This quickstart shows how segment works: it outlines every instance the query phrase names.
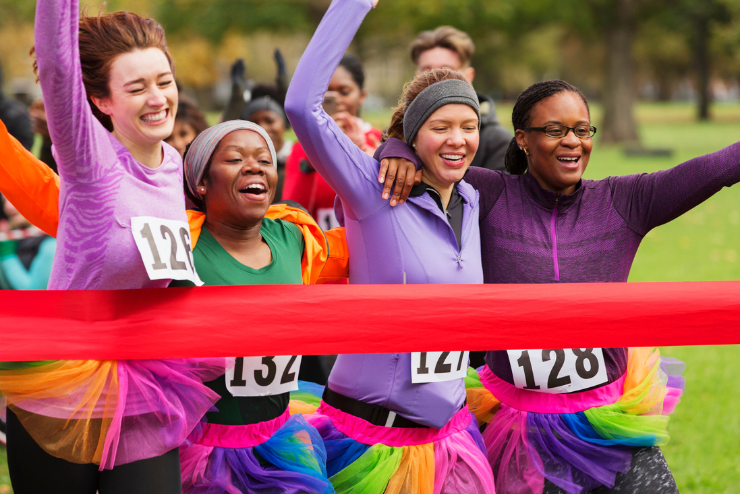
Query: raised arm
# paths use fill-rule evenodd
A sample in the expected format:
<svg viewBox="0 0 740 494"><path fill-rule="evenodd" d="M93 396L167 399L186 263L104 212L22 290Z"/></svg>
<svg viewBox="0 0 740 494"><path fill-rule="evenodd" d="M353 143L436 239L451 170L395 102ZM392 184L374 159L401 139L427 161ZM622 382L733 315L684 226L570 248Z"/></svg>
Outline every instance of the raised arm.
<svg viewBox="0 0 740 494"><path fill-rule="evenodd" d="M0 120L0 193L4 195L28 221L53 237L56 236L59 214L59 177L45 164L28 151L14 138L10 136L4 124Z"/></svg>
<svg viewBox="0 0 740 494"><path fill-rule="evenodd" d="M647 234L651 229L668 222L674 219L700 204L724 187L728 187L740 182L740 142L716 152L693 159L670 169L649 174L633 175L609 178L614 206L631 229L641 235Z"/></svg>
<svg viewBox="0 0 740 494"><path fill-rule="evenodd" d="M94 116L89 106L82 76L78 42L79 20L79 6L77 0L37 0L35 31L35 46L41 86L44 98L50 135L53 143L60 175L63 179L73 182L92 182L103 176L117 160L110 141L111 135Z"/></svg>
<svg viewBox="0 0 740 494"><path fill-rule="evenodd" d="M334 0L328 10L303 55L293 76L286 99L286 112L293 128L311 163L350 209L349 214L358 219L371 215L388 204L381 197L382 186L377 179L379 163L365 153L350 140L324 111L322 105L329 82L340 60L372 5L372 0Z"/></svg>

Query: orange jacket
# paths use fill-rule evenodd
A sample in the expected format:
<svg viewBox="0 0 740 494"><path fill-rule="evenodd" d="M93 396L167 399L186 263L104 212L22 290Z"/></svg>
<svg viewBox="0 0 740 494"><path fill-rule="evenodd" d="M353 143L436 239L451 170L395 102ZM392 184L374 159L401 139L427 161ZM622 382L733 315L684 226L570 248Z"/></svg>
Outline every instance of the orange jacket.
<svg viewBox="0 0 740 494"><path fill-rule="evenodd" d="M10 136L4 124L0 120L0 191L27 220L51 236L56 237L59 214L59 197L60 179L51 169L23 147L14 137ZM348 252L344 228L337 228L324 232L310 215L301 209L287 204L277 204L269 207L266 217L288 221L298 226L304 236L305 246L302 264L302 278L304 284L314 284L348 277ZM205 220L205 213L197 211L187 211L189 221L193 248L195 247Z"/></svg>

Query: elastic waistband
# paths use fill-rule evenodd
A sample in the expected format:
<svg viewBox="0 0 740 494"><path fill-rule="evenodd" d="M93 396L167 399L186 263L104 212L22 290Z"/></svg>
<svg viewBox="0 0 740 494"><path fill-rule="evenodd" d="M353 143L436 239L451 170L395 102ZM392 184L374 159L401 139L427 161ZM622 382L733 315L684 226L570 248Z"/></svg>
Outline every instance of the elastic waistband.
<svg viewBox="0 0 740 494"><path fill-rule="evenodd" d="M290 418L290 414L287 409L283 414L273 420L245 425L227 425L202 422L195 428L188 438L189 442L206 446L237 449L257 446L269 440Z"/></svg>
<svg viewBox="0 0 740 494"><path fill-rule="evenodd" d="M540 413L576 413L592 408L616 403L623 394L625 375L610 384L594 389L586 391L564 394L542 393L518 388L496 376L488 367L486 364L478 369L479 377L484 387L490 391L497 399L516 410Z"/></svg>
<svg viewBox="0 0 740 494"><path fill-rule="evenodd" d="M391 410L381 406L363 402L336 392L326 386L322 398L325 403L343 412L364 420L375 426L407 428L429 428L428 426L417 423L401 416Z"/></svg>
<svg viewBox="0 0 740 494"><path fill-rule="evenodd" d="M377 426L353 415L341 411L323 401L317 411L316 417L325 416L329 418L335 428L347 436L361 443L369 445L382 444L393 447L398 447L427 444L443 439L453 434L464 431L470 424L472 416L468 409L467 405L453 416L451 420L441 429L427 427L423 428L410 428ZM313 423L315 419L309 417L309 422Z"/></svg>

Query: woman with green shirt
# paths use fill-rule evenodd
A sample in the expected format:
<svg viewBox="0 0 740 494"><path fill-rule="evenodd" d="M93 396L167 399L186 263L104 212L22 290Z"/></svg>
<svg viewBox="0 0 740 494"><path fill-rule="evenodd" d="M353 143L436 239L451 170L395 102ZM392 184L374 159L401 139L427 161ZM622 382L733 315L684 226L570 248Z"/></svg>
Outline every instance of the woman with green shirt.
<svg viewBox="0 0 740 494"><path fill-rule="evenodd" d="M222 396L215 406L219 410L208 413L180 448L183 488L183 493L257 492L270 491L290 493L331 493L333 489L326 476L326 453L318 432L298 414L291 416L288 410L289 392L296 389L300 356L238 357L227 368L226 375L205 384ZM310 234L304 239L304 233L318 231L283 220L265 217L276 190L277 178L275 149L266 132L255 124L243 121L228 121L206 130L194 140L185 157L185 175L189 198L206 213L199 237L193 234L193 259L196 271L205 285L300 284L305 281L305 271L302 267L306 241L318 241ZM190 282L174 281L170 286L195 286ZM249 320L242 329L245 334L249 332Z"/></svg>

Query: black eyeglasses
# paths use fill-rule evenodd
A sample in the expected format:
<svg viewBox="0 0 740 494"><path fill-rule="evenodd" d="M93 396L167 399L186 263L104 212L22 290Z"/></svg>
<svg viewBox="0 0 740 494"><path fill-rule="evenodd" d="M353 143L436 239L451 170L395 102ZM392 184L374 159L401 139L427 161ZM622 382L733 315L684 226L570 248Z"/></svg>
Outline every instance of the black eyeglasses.
<svg viewBox="0 0 740 494"><path fill-rule="evenodd" d="M548 137L557 138L563 138L567 136L568 132L573 131L574 135L580 139L588 139L594 136L596 132L596 127L588 125L579 125L574 127L552 124L554 125L548 125L544 127L525 127L523 130L544 132Z"/></svg>

